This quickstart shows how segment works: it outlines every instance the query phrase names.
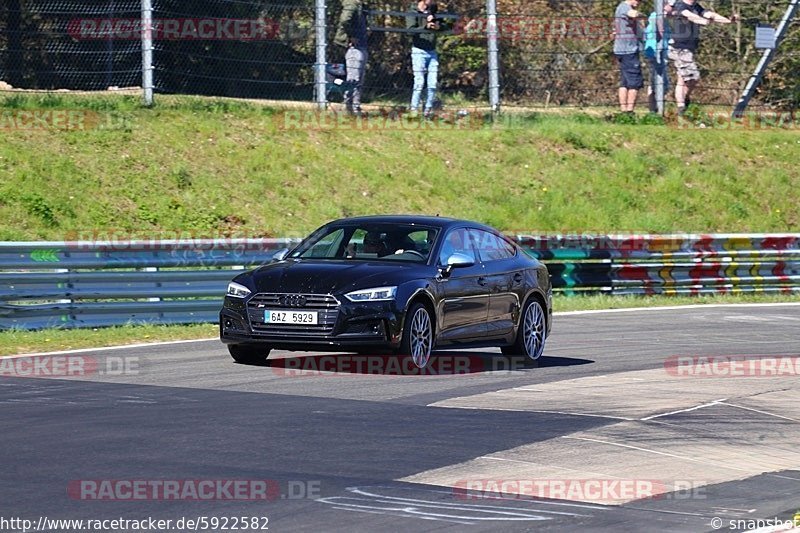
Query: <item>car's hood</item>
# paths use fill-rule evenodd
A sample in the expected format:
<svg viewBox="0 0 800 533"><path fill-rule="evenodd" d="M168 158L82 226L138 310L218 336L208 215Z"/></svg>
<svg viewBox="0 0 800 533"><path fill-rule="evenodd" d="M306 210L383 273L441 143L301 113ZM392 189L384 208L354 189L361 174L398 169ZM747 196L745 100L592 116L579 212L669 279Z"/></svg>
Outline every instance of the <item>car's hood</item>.
<svg viewBox="0 0 800 533"><path fill-rule="evenodd" d="M252 273L254 285L257 292L299 293L318 294L338 293L365 288L397 285L414 277L422 277L425 270L429 268L423 265L397 262L389 264L384 262L289 260L263 266Z"/></svg>

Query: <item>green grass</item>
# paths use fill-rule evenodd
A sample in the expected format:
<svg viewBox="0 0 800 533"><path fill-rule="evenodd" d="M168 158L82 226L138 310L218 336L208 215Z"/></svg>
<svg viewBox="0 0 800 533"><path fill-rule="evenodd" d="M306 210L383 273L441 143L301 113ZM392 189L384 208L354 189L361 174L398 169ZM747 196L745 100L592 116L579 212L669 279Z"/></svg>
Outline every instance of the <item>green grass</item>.
<svg viewBox="0 0 800 533"><path fill-rule="evenodd" d="M35 332L29 332L17 330L0 332L0 356L31 353L164 341L216 338L218 334L217 324L199 324L186 326L160 326L134 325L122 327L70 330L60 330L54 329ZM598 295L594 296L554 297L554 311L580 311L584 310L702 304L773 303L798 302L797 297L756 295L748 296L734 296L728 295L693 297L631 297Z"/></svg>
<svg viewBox="0 0 800 533"><path fill-rule="evenodd" d="M196 324L183 326L145 325L135 325L105 328L77 329L53 329L29 332L20 330L0 331L0 356L9 355L78 349L164 341L211 338L218 335L218 326L214 324Z"/></svg>
<svg viewBox="0 0 800 533"><path fill-rule="evenodd" d="M558 312L649 307L679 306L683 305L734 304L785 303L800 303L800 297L788 295L766 295L762 294L742 295L720 295L686 296L619 296L603 295L581 296L554 296L554 311Z"/></svg>
<svg viewBox="0 0 800 533"><path fill-rule="evenodd" d="M285 111L253 103L188 97L160 98L155 109L141 108L138 97L16 96L0 99L0 113L47 109L85 110L94 114L88 130L6 130L0 135L0 240L55 240L100 234L154 236L188 232L198 235L300 236L332 218L361 214L397 212L439 214L476 219L507 231L722 232L799 231L800 215L796 207L800 176L796 169L800 132L787 130L736 131L711 129L680 129L641 117L633 125L586 114L531 114L514 117L513 127L429 131L282 129Z"/></svg>

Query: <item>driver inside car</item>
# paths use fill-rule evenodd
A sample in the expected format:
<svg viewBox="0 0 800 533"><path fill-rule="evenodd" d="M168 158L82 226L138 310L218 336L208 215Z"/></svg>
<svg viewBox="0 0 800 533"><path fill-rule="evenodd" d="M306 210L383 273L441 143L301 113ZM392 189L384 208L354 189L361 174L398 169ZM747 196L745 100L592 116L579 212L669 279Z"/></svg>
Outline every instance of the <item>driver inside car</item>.
<svg viewBox="0 0 800 533"><path fill-rule="evenodd" d="M369 254L374 253L379 257L383 257L394 252L390 251L385 239L385 235L380 232L370 231L364 237L364 252Z"/></svg>

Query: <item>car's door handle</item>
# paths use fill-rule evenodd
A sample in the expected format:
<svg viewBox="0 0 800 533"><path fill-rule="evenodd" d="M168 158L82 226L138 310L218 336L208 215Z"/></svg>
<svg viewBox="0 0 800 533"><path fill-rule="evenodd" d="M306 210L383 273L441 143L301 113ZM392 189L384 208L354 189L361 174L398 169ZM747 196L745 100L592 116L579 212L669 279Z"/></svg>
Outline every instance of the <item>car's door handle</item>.
<svg viewBox="0 0 800 533"><path fill-rule="evenodd" d="M487 281L485 277L479 277L477 281L479 285L484 286L487 284Z"/></svg>
<svg viewBox="0 0 800 533"><path fill-rule="evenodd" d="M521 283L523 279L523 275L520 273L516 273L513 277L514 282L517 283Z"/></svg>

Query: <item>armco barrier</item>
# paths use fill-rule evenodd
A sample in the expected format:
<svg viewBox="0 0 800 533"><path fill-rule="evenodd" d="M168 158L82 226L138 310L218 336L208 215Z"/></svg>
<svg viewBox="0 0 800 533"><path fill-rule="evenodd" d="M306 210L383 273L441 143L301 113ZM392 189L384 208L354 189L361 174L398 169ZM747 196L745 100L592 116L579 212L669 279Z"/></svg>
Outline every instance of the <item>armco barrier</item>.
<svg viewBox="0 0 800 533"><path fill-rule="evenodd" d="M566 293L599 292L620 295L688 295L759 292L800 294L800 234L727 234L705 235L682 234L670 235L609 235L576 233L560 235L517 235L516 239L528 253L543 260L548 266L554 288Z"/></svg>
<svg viewBox="0 0 800 533"><path fill-rule="evenodd" d="M239 270L268 262L277 250L295 245L298 239L188 239L180 240L14 243L0 243L0 329L39 329L49 327L76 328L142 323L176 324L215 322L227 284Z"/></svg>
<svg viewBox="0 0 800 533"><path fill-rule="evenodd" d="M244 239L82 242L0 243L0 329L39 329L49 327L77 328L147 322L165 324L215 322L227 283L239 270L270 261L276 250L294 245L297 239ZM602 293L626 295L746 293L753 292L800 294L800 234L762 235L611 235L571 234L563 235L515 235L527 253L543 260L548 266L556 293Z"/></svg>

